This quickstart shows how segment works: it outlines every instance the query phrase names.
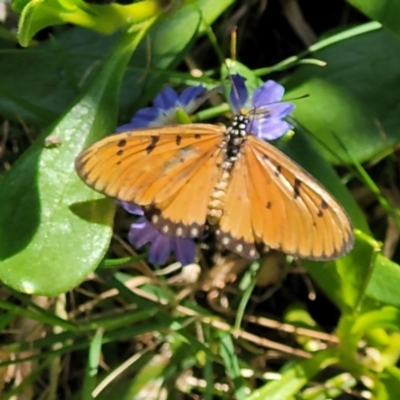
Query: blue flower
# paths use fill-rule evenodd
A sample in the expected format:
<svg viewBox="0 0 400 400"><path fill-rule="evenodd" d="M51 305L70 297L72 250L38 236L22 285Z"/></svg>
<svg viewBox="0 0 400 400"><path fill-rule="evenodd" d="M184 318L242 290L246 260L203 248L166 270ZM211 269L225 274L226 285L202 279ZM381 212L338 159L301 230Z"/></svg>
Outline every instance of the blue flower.
<svg viewBox="0 0 400 400"><path fill-rule="evenodd" d="M284 87L272 80L268 80L262 84L259 88L254 91L251 101L252 110L249 112L250 122L247 127L247 132L262 139L269 140L273 140L280 137L293 127L289 123L283 120L295 107L292 103L281 101L284 93ZM246 105L248 97L248 92L244 82L244 78L240 75L236 74L231 76L232 84L232 88L229 95L229 101L234 112L238 114Z"/></svg>
<svg viewBox="0 0 400 400"><path fill-rule="evenodd" d="M186 88L179 96L174 89L169 87L165 88L162 92L155 97L152 107L143 108L137 112L130 122L117 128L118 133L129 130L147 127L159 127L178 123L176 116L176 109L183 109L187 114L191 114L197 109L199 105L203 103L207 96L205 96L205 89L201 86Z"/></svg>
<svg viewBox="0 0 400 400"><path fill-rule="evenodd" d="M128 240L136 249L141 247L146 244L150 243L150 248L148 257L150 262L160 265L165 264L172 252L175 254L176 258L183 266L192 263L195 257L195 243L192 239L186 238L181 238L165 235L157 231L150 223L144 215L143 209L136 204L124 202L120 202L124 209L130 213L139 217L131 226L128 235ZM152 106L139 110L128 124L123 125L117 128L117 132L122 132L135 129L147 127L156 127L173 124L177 124L176 115L176 109L181 109L188 114L192 113L205 99L205 90L202 86L186 88L179 96L172 88L165 88L155 99Z"/></svg>
<svg viewBox="0 0 400 400"><path fill-rule="evenodd" d="M124 209L130 213L139 217L131 226L128 235L128 239L134 248L139 248L150 242L149 261L155 264L162 265L166 263L171 253L174 252L177 260L183 265L191 264L194 260L195 254L195 242L191 239L179 238L165 235L160 233L152 226L144 215L144 211L140 206L130 203L120 202Z"/></svg>

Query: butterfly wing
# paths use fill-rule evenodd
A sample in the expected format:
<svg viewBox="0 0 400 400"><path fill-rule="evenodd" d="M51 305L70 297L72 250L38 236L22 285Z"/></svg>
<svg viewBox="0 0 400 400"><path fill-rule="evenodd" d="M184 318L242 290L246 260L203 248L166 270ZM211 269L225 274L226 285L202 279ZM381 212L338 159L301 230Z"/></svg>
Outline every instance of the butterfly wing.
<svg viewBox="0 0 400 400"><path fill-rule="evenodd" d="M336 258L348 252L352 248L354 239L350 221L344 210L330 194L311 176L301 167L273 146L253 136L248 136L243 146L240 157L233 167L230 185L228 189L224 213L219 224L218 238L227 248L248 258L256 258L258 254L254 244L259 243L298 257L319 260L327 260Z"/></svg>
<svg viewBox="0 0 400 400"><path fill-rule="evenodd" d="M224 128L216 125L200 124L190 124L137 130L110 136L94 144L80 154L76 161L76 170L83 181L97 191L120 200L144 206L155 227L168 234L186 237L198 235L197 228L201 228L205 222L209 202L213 188L218 180L223 156L222 146Z"/></svg>

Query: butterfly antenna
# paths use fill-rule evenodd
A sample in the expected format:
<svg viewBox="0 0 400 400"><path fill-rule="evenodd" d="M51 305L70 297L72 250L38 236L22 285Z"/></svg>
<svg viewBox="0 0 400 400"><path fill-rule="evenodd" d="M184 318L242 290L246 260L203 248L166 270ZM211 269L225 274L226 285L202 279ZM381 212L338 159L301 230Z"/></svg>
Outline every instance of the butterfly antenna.
<svg viewBox="0 0 400 400"><path fill-rule="evenodd" d="M234 26L231 32L230 55L230 56L232 60L237 60L237 26ZM225 62L228 72L229 70L228 66Z"/></svg>
<svg viewBox="0 0 400 400"><path fill-rule="evenodd" d="M282 101L284 102L288 102L300 100L310 97L310 94L303 94L303 95L291 98L286 98Z"/></svg>

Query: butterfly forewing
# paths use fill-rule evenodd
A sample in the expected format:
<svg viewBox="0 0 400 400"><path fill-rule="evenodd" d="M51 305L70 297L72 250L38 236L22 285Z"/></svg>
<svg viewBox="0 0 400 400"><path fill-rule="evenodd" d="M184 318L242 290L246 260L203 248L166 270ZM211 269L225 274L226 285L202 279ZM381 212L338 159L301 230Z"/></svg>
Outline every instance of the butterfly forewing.
<svg viewBox="0 0 400 400"><path fill-rule="evenodd" d="M351 224L344 210L321 185L298 165L273 146L249 135L243 146L239 159L232 169L231 184L227 193L225 212L220 222L221 237L232 235L230 242L259 243L295 256L317 260L326 260L336 258L348 252L353 244L353 238ZM241 224L238 230L236 215L247 202L251 202L249 224ZM241 193L246 194L248 200L244 201Z"/></svg>
<svg viewBox="0 0 400 400"><path fill-rule="evenodd" d="M76 168L79 175L90 187L102 193L120 200L145 206L146 213L155 227L168 234L174 235L178 232L180 237L195 236L196 228L202 228L205 223L208 203L214 186L219 177L223 154L224 128L216 125L198 124L192 124L136 130L114 135L94 144L80 154L76 161Z"/></svg>
<svg viewBox="0 0 400 400"><path fill-rule="evenodd" d="M291 231L292 235L285 235L281 247L282 251L301 257L319 260L324 260L336 258L348 252L353 245L353 236L351 223L345 211L338 203L317 181L295 162L271 145L250 136L246 148L251 149L257 159L262 161L263 166L272 166L277 171L275 175L277 179L272 180L272 183L277 185L282 193L282 197L286 206L287 215L282 215L286 229ZM257 186L260 196L265 196L261 186ZM264 236L269 234L268 229L263 232ZM294 252L285 248L297 249ZM267 158L261 157L267 153Z"/></svg>

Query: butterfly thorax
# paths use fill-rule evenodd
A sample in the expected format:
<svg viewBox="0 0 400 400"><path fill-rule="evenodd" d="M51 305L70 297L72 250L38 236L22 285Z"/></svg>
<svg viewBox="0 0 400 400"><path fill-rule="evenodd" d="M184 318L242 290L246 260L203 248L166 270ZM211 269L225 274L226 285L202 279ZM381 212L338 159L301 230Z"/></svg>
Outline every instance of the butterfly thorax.
<svg viewBox="0 0 400 400"><path fill-rule="evenodd" d="M248 117L242 114L237 114L234 118L231 125L226 132L226 141L227 145L226 150L226 161L232 163L232 166L236 161L243 143L245 142L247 134L246 130L248 125L250 121Z"/></svg>
<svg viewBox="0 0 400 400"><path fill-rule="evenodd" d="M225 205L227 191L230 181L232 168L240 155L241 148L246 139L247 134L246 129L249 122L249 118L242 114L237 114L234 118L230 127L226 130L225 135L224 163L223 163L221 176L217 184L215 185L208 208L207 219L208 223L212 225L216 224L222 216Z"/></svg>

